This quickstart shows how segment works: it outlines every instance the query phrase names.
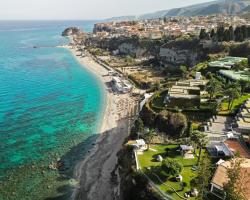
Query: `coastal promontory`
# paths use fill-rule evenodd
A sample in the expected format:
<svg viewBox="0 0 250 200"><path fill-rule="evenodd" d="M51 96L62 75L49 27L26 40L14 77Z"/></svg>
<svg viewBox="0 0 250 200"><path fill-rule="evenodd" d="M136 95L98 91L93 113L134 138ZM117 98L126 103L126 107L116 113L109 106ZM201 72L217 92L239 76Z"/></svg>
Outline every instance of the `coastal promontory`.
<svg viewBox="0 0 250 200"><path fill-rule="evenodd" d="M81 32L80 28L76 27L71 27L67 28L62 32L62 36L68 36L77 35L81 33Z"/></svg>

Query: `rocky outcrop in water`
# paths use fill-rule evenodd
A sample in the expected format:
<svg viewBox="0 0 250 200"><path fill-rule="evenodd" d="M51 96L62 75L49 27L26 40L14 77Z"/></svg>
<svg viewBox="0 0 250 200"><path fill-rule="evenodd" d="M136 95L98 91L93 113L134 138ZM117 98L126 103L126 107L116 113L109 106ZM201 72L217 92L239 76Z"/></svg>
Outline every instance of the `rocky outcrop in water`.
<svg viewBox="0 0 250 200"><path fill-rule="evenodd" d="M78 35L83 32L79 29L81 28L75 27L70 27L66 29L62 32L62 36L69 36Z"/></svg>

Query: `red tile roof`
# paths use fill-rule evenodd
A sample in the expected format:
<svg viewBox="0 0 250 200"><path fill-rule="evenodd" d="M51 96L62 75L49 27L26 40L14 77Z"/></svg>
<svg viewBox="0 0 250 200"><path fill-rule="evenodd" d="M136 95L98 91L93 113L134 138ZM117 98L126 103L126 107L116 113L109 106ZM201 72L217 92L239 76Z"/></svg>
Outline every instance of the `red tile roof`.
<svg viewBox="0 0 250 200"><path fill-rule="evenodd" d="M250 153L245 148L238 140L233 139L229 139L225 141L225 143L230 149L233 153L237 153L237 151L240 155L240 157L245 158L249 158L250 160Z"/></svg>

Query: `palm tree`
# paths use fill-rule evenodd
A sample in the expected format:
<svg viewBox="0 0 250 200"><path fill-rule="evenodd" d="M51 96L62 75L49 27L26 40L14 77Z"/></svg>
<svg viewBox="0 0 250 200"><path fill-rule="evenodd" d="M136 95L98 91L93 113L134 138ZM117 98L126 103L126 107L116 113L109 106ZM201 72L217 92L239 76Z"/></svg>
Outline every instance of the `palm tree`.
<svg viewBox="0 0 250 200"><path fill-rule="evenodd" d="M200 161L201 156L202 148L206 146L208 142L206 136L208 136L204 133L196 130L192 132L191 135L191 140L197 145L195 146L199 148L199 152L197 164L198 166Z"/></svg>
<svg viewBox="0 0 250 200"><path fill-rule="evenodd" d="M155 135L156 137L156 133L155 129L151 129L145 133L143 137L147 144L147 150L149 150L149 146L151 143L154 137Z"/></svg>
<svg viewBox="0 0 250 200"><path fill-rule="evenodd" d="M206 91L210 94L210 100L211 100L215 93L221 90L222 87L220 82L216 80L216 79L212 77L206 87Z"/></svg>
<svg viewBox="0 0 250 200"><path fill-rule="evenodd" d="M232 83L234 84L230 84L225 91L225 93L228 97L229 100L228 105L228 110L232 108L235 98L236 99L240 97L241 88L239 84L237 83Z"/></svg>

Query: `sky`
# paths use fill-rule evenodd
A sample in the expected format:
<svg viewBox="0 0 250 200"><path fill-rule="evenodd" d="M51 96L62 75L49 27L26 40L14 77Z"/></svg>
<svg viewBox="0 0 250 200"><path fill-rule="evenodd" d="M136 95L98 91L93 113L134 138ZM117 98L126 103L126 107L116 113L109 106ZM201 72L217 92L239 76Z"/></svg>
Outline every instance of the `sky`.
<svg viewBox="0 0 250 200"><path fill-rule="evenodd" d="M31 20L42 19L52 20L59 19L66 19L70 20L79 19L103 19L117 16L132 15L136 15L148 13L156 11L174 8L200 3L211 1L212 0L0 0L0 20L14 20L21 19L19 20L27 19Z"/></svg>

